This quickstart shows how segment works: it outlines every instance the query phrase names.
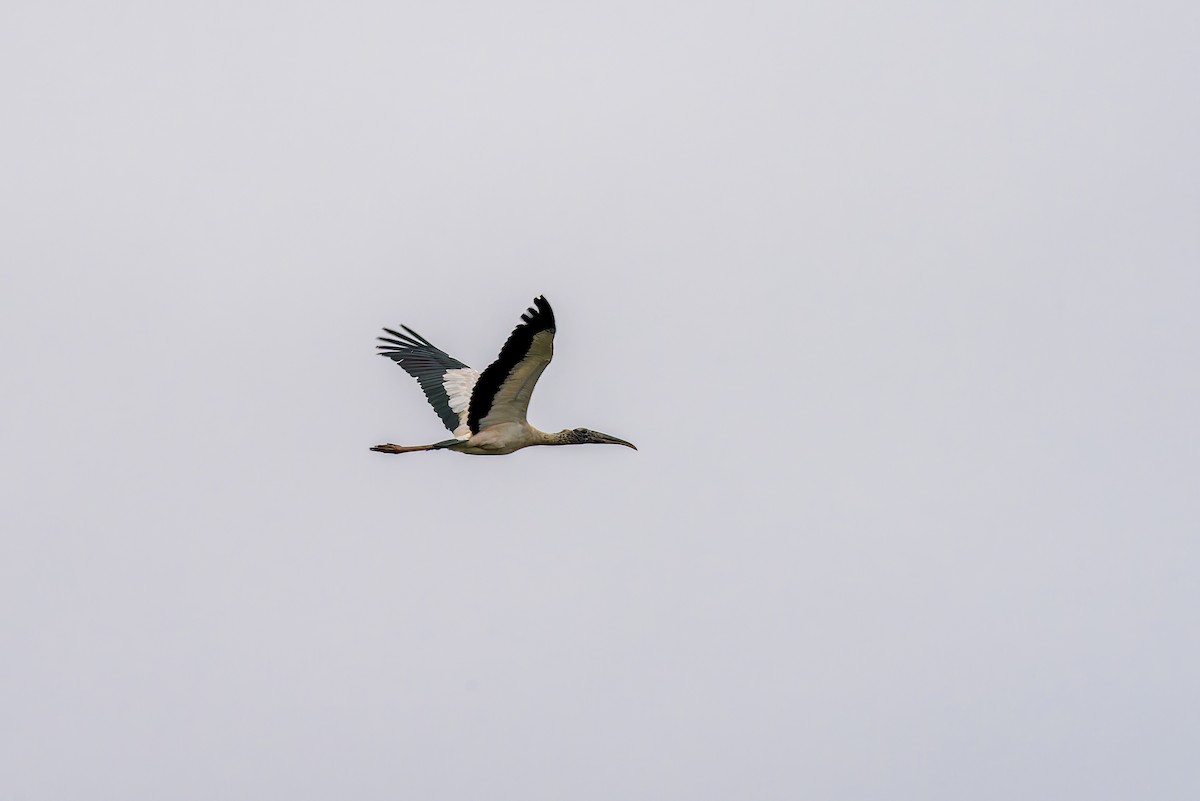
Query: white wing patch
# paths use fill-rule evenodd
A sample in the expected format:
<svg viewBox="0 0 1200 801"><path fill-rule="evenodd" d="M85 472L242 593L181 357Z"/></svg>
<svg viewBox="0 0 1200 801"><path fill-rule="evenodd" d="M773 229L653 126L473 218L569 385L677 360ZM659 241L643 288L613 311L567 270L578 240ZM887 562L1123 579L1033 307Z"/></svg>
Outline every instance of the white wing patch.
<svg viewBox="0 0 1200 801"><path fill-rule="evenodd" d="M465 368L447 370L442 377L443 387L446 393L451 410L458 416L459 425L453 432L454 436L461 439L470 439L471 433L467 423L470 398L480 373L472 369Z"/></svg>

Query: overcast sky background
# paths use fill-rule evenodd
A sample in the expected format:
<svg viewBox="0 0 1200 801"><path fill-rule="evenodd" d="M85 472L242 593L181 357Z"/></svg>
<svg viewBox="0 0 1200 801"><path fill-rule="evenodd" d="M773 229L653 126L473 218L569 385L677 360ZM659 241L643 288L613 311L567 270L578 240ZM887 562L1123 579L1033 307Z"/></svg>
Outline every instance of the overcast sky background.
<svg viewBox="0 0 1200 801"><path fill-rule="evenodd" d="M1197 340L1200 336L1200 15L1194 2L1092 3L290 3L6 3L0 11L0 153L3 529L0 563L0 796L11 801L279 799L713 799L1194 799L1200 796L1200 528ZM641 447L541 448L503 458L369 453L376 442L429 443L447 436L413 380L373 351L379 327L406 323L478 370L488 365L532 297L545 292L558 314L557 356L535 393L530 420L545 430L587 425Z"/></svg>

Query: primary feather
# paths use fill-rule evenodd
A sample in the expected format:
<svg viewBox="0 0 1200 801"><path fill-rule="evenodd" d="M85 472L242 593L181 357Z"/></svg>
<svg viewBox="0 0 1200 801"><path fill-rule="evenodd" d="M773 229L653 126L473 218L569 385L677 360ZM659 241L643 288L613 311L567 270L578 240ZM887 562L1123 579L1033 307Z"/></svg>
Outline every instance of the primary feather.
<svg viewBox="0 0 1200 801"><path fill-rule="evenodd" d="M386 344L378 346L381 354L393 360L418 381L427 399L446 427L459 438L466 438L471 434L467 426L467 414L472 391L480 376L478 372L442 351L412 329L402 325L403 333L386 328L382 329L391 337L377 337Z"/></svg>

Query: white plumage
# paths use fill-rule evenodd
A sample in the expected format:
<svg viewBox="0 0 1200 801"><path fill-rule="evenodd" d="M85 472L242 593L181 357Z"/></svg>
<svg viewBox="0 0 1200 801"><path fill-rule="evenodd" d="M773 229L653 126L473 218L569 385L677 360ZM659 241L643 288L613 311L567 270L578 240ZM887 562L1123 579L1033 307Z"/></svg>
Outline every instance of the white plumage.
<svg viewBox="0 0 1200 801"><path fill-rule="evenodd" d="M471 433L467 421L468 410L471 394L480 375L477 371L469 368L448 369L442 379L443 387L446 394L451 411L458 415L460 423L452 432L458 439L468 439Z"/></svg>

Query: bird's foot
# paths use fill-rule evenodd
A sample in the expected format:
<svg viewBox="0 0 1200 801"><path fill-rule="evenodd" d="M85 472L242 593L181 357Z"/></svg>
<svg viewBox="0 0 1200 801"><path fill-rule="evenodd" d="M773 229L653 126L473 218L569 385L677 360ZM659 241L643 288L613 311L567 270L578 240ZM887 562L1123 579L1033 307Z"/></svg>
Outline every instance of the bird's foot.
<svg viewBox="0 0 1200 801"><path fill-rule="evenodd" d="M393 454L432 450L432 446L427 445L417 446L404 446L388 443L371 447L370 451Z"/></svg>

